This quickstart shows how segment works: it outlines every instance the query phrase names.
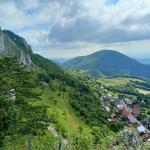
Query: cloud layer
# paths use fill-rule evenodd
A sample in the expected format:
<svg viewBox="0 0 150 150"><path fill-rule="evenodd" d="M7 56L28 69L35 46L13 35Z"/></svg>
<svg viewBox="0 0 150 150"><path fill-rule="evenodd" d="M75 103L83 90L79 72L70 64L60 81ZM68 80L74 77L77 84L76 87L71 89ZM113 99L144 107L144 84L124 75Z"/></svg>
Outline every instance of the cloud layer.
<svg viewBox="0 0 150 150"><path fill-rule="evenodd" d="M111 48L127 48L128 53L129 51L128 45L132 41L141 43L150 40L150 0L83 0L85 1L77 0L21 0L0 0L0 18L1 26L8 29L12 30L18 33L26 38L32 46L35 51L42 53L46 55L50 52L51 54L56 53L56 54L68 53L72 52L72 56L74 56L73 51L80 55L80 51L84 51L81 49L86 49L85 54L97 49L110 47L113 43L117 46ZM118 47L118 43L121 43L123 47ZM149 51L146 47L144 51ZM134 49L137 49L136 45Z"/></svg>

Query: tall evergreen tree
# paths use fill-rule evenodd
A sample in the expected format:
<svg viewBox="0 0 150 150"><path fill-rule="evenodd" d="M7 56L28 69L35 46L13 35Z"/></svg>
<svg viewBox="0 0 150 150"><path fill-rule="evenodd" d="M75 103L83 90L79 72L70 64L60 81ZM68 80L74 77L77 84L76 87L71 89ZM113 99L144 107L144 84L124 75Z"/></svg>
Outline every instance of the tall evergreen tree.
<svg viewBox="0 0 150 150"><path fill-rule="evenodd" d="M46 124L49 120L46 113L46 108L43 106L39 105L38 101L40 96L36 90L37 88L37 84L33 81L31 72L27 71L23 66L19 64L17 58L7 57L5 57L0 59L0 148L3 144L3 141L6 135L20 134L27 135L35 135L39 133L43 133L46 129Z"/></svg>

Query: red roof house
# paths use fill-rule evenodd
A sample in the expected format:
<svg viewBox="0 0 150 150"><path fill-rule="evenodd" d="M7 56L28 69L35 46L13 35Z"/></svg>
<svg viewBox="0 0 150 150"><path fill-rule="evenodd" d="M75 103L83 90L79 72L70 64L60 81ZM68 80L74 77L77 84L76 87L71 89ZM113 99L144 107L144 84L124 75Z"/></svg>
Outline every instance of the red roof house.
<svg viewBox="0 0 150 150"><path fill-rule="evenodd" d="M129 115L129 111L124 110L122 113L122 115L127 116Z"/></svg>
<svg viewBox="0 0 150 150"><path fill-rule="evenodd" d="M140 107L138 107L134 106L132 109L132 114L137 116L138 115L140 114Z"/></svg>

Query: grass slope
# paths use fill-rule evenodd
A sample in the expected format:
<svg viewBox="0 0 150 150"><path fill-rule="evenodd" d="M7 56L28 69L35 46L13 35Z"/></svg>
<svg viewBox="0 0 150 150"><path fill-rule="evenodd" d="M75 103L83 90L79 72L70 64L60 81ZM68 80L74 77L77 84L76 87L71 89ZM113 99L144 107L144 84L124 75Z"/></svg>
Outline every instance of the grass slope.
<svg viewBox="0 0 150 150"><path fill-rule="evenodd" d="M74 110L71 106L68 100L68 93L61 92L57 90L56 91L52 91L47 87L45 87L41 98L42 100L41 102L48 106L48 114L51 116L56 116L59 124L63 125L69 133L73 134L74 133L79 134L79 127L80 127L84 128L83 132L86 134L88 134L90 133L90 129L88 125L85 124L83 120L81 120L81 119Z"/></svg>
<svg viewBox="0 0 150 150"><path fill-rule="evenodd" d="M54 117L57 121L57 123L52 123L51 126L53 126L58 132L61 135L60 129L65 129L65 132L72 136L74 135L79 136L80 134L79 126L83 128L83 130L82 134L88 137L89 136L91 136L91 130L89 126L84 123L71 106L69 102L68 101L68 93L66 92L61 92L57 90L55 91L50 90L50 89L46 84L42 90L36 89L40 92L42 92L41 99L42 100L37 103L41 103L48 107L48 115L54 119ZM27 136L23 136L17 137L13 136L15 137L12 139L6 138L5 149L6 150L12 150L12 148L16 150L26 150L28 143L27 144L28 138ZM43 146L52 144L50 143L51 141L53 146L53 144L55 139L53 135L47 129L47 131L46 135L43 136L39 138L40 137L33 137L32 142L32 148L35 149L42 150L49 149L49 147L47 148ZM56 149L58 144L59 138L60 137L56 137L56 141L54 149ZM49 144L47 143L48 141L49 143Z"/></svg>
<svg viewBox="0 0 150 150"><path fill-rule="evenodd" d="M30 66L33 72L33 78L40 84L44 82L44 86L42 92L41 100L40 102L48 107L48 114L51 118L51 122L56 129L60 134L64 136L62 132L65 130L64 134L66 131L68 135L79 135L81 131L81 126L83 129L82 134L89 138L91 134L91 130L89 126L85 124L82 118L88 122L92 126L99 126L103 129L106 129L105 133L110 130L108 129L107 124L108 126L106 119L108 114L103 111L99 102L100 93L96 92L82 81L78 79L78 77L71 75L67 73L60 67L49 60L42 57L42 56L32 53L32 52L24 40L16 35L9 33L8 35L13 41L17 38L18 42L15 42L19 49L18 50L22 47L30 56L34 65ZM54 91L48 87L52 86L52 85L56 87ZM21 138L26 141L23 137L16 139L21 143ZM61 91L65 87L68 89L65 91ZM26 145L23 141L21 145ZM102 128L102 124L106 126ZM25 149L24 147L19 149Z"/></svg>

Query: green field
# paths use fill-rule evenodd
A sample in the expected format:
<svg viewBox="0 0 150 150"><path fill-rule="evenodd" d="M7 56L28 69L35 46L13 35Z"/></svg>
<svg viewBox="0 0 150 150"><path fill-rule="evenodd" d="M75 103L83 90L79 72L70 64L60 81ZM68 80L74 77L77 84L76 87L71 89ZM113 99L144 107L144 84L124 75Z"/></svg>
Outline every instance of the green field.
<svg viewBox="0 0 150 150"><path fill-rule="evenodd" d="M144 94L145 95L150 94L150 91L149 90L137 89L139 93Z"/></svg>
<svg viewBox="0 0 150 150"><path fill-rule="evenodd" d="M106 86L114 86L121 85L125 85L131 81L138 81L142 82L142 80L134 78L119 77L115 78L99 78L98 77L97 82L99 82Z"/></svg>

